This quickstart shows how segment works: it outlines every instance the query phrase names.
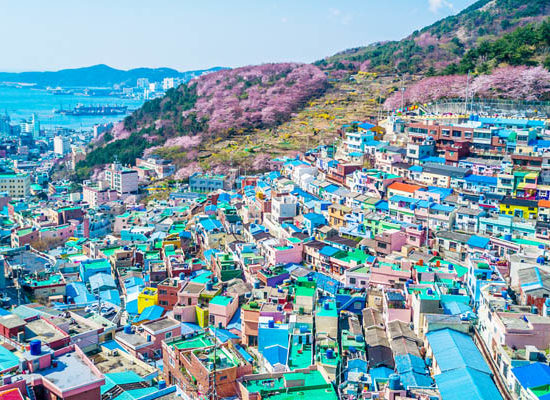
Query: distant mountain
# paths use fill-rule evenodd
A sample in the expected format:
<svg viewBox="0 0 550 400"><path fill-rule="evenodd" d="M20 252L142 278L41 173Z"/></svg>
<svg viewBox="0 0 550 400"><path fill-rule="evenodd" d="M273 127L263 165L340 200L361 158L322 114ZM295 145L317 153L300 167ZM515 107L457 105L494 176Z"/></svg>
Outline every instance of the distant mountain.
<svg viewBox="0 0 550 400"><path fill-rule="evenodd" d="M480 0L457 14L440 20L429 26L414 32L402 40L376 43L366 46L346 50L314 63L324 69L351 70L358 70L385 73L406 73L419 74L429 72L457 73L462 71L453 67L445 71L446 66L460 63L469 50L491 43L509 33L511 38L496 50L502 56L511 51L518 53L518 58L523 59L531 65L544 62L544 58L540 60L536 59L537 51L530 48L535 45L536 39L527 36L544 20L550 15L550 0ZM542 58L547 52L546 38L539 39ZM516 49L505 48L510 44L517 43L517 39L524 42ZM532 29L520 30L520 34L513 35L514 31L530 25ZM507 59L501 60L510 63Z"/></svg>
<svg viewBox="0 0 550 400"><path fill-rule="evenodd" d="M14 73L0 72L0 82L7 82L30 83L45 87L48 86L55 87L59 86L64 87L111 87L116 84L127 86L135 86L136 82L138 78L148 78L151 82L160 81L165 78L174 77L180 78L188 80L206 73L226 69L222 67L216 67L204 70L189 71L183 72L168 68L139 68L128 70L121 70L113 68L103 64L88 67L71 69L66 69L57 71L29 72Z"/></svg>

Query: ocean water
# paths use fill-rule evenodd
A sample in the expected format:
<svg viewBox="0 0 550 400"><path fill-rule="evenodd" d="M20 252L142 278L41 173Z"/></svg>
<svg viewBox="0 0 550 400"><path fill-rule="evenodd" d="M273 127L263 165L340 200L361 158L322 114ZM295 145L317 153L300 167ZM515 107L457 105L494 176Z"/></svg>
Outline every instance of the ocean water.
<svg viewBox="0 0 550 400"><path fill-rule="evenodd" d="M114 97L92 97L80 95L54 95L45 90L26 87L22 88L4 86L0 86L0 114L4 115L7 111L13 125L17 124L23 119L30 119L35 112L43 129L52 129L56 127L61 127L79 130L89 130L96 124L121 121L125 115L105 116L70 116L53 113L54 109L71 109L78 104L91 105L127 105L129 113L143 104L143 100L125 99Z"/></svg>

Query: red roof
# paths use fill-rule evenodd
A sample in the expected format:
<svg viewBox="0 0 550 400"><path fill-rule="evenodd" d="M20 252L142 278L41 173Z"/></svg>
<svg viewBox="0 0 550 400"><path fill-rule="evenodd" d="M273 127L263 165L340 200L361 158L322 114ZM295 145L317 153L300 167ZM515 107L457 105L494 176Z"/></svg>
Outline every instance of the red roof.
<svg viewBox="0 0 550 400"><path fill-rule="evenodd" d="M0 392L0 400L24 400L24 399L20 392L18 388L13 388Z"/></svg>
<svg viewBox="0 0 550 400"><path fill-rule="evenodd" d="M388 189L397 190L405 192L413 193L418 190L422 188L421 186L410 184L398 182L395 182L388 186Z"/></svg>

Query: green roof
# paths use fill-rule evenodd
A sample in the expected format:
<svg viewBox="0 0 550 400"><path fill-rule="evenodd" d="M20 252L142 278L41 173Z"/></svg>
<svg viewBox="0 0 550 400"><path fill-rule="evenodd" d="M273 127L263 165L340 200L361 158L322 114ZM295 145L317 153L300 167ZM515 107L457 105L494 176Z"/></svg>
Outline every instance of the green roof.
<svg viewBox="0 0 550 400"><path fill-rule="evenodd" d="M227 306L231 303L232 299L232 298L224 296L215 296L210 302L211 304L223 306Z"/></svg>

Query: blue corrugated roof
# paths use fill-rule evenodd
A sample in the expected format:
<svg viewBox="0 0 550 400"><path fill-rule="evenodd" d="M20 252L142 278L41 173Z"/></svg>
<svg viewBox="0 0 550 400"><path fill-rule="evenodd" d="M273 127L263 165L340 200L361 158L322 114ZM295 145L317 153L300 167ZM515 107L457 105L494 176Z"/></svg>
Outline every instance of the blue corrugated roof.
<svg viewBox="0 0 550 400"><path fill-rule="evenodd" d="M464 179L465 181L476 184L480 184L490 186L496 186L498 178L496 177L489 176L475 175L471 174L473 175L466 176Z"/></svg>
<svg viewBox="0 0 550 400"><path fill-rule="evenodd" d="M388 211L389 209L388 202L386 201L381 201L377 203L376 203L375 207L377 210L384 211Z"/></svg>
<svg viewBox="0 0 550 400"><path fill-rule="evenodd" d="M326 245L328 246L325 246L318 252L322 255L327 257L331 257L340 251L340 250L334 247L330 246Z"/></svg>
<svg viewBox="0 0 550 400"><path fill-rule="evenodd" d="M422 166L414 165L409 168L409 171L416 172L422 172L423 170Z"/></svg>
<svg viewBox="0 0 550 400"><path fill-rule="evenodd" d="M164 308L160 306L154 305L153 305L144 309L140 315L136 322L140 322L145 321L159 319L157 318L163 317L162 316L164 312Z"/></svg>
<svg viewBox="0 0 550 400"><path fill-rule="evenodd" d="M461 368L448 371L444 373L435 376L436 383L440 391L443 400L462 400L466 399L489 400L502 400L502 397L496 387L490 375L473 368Z"/></svg>
<svg viewBox="0 0 550 400"><path fill-rule="evenodd" d="M480 236L472 235L468 241L467 240L467 245L474 247L485 249L489 247L488 246L491 239L483 237Z"/></svg>
<svg viewBox="0 0 550 400"><path fill-rule="evenodd" d="M268 361L272 366L279 364L286 365L286 362L288 353L288 349L280 345L276 344L271 346L264 348L262 354Z"/></svg>
<svg viewBox="0 0 550 400"><path fill-rule="evenodd" d="M433 356L442 372L450 371L456 369L469 367L487 374L492 374L478 349L469 335L450 329L443 329L427 333L426 336L433 351Z"/></svg>
<svg viewBox="0 0 550 400"><path fill-rule="evenodd" d="M472 312L472 309L467 305L463 303L454 301L449 301L451 302L443 302L442 304L444 311L445 314L450 315L458 315L470 312Z"/></svg>
<svg viewBox="0 0 550 400"><path fill-rule="evenodd" d="M550 384L550 366L539 362L531 364L513 368L512 372L516 377L519 383L525 388L529 388L541 386Z"/></svg>

